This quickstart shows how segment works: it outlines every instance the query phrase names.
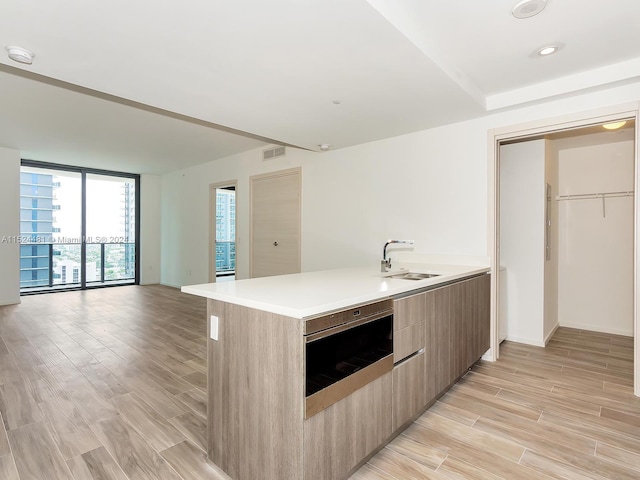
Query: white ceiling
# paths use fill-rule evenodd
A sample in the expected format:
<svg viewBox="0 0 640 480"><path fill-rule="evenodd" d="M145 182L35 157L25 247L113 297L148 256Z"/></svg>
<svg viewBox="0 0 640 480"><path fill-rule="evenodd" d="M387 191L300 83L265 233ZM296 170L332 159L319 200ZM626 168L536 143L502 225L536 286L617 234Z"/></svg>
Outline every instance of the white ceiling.
<svg viewBox="0 0 640 480"><path fill-rule="evenodd" d="M230 132L192 119L187 119L165 112L159 113L148 107L137 106L78 88L59 86L58 82L7 73L8 69L0 66L0 90L2 97L0 108L0 145L21 150L22 158L124 172L159 174L220 158L267 144L262 140Z"/></svg>
<svg viewBox="0 0 640 480"><path fill-rule="evenodd" d="M122 170L161 173L276 142L317 150L322 142L339 148L476 117L504 108L640 78L640 2L636 0L549 0L545 11L527 20L516 20L510 13L517 0L459 1L413 0L185 0L181 1L152 0L98 2L94 0L3 0L0 21L0 45L19 45L36 53L33 66L20 65L0 54L0 90L4 99L0 108L0 144L21 150L25 158ZM533 55L537 49L551 42L562 46L558 54L543 58Z"/></svg>

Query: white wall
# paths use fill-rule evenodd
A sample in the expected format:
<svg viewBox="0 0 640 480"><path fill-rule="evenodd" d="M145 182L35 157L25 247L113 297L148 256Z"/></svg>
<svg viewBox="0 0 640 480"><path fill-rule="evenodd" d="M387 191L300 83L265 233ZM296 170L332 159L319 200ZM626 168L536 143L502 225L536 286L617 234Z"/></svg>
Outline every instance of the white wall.
<svg viewBox="0 0 640 480"><path fill-rule="evenodd" d="M19 233L19 191L20 151L0 147L0 273L0 305L20 303L19 288L19 244L8 237L17 237Z"/></svg>
<svg viewBox="0 0 640 480"><path fill-rule="evenodd" d="M160 282L161 240L160 242L161 220L161 177L154 175L141 175L140 184L140 257L141 266L140 271L140 284L145 285L152 284L156 284Z"/></svg>
<svg viewBox="0 0 640 480"><path fill-rule="evenodd" d="M317 153L288 148L286 158L262 162L260 149L163 176L162 226L163 257L162 284L179 285L207 281L207 260L208 218L207 204L208 184L237 179L237 278L248 278L249 176L296 166L302 166L303 197L302 271L361 265L378 266L384 242L389 238L414 238L416 251L476 255L486 255L486 204L476 200L486 197L486 185L477 179L486 179L486 161L467 165L467 159L473 155L473 147L486 135L477 131L476 138L468 137L470 145L452 157L449 142L438 142L439 132L433 130L331 152ZM443 162L430 162L430 158L441 158ZM391 252L392 259L398 251Z"/></svg>
<svg viewBox="0 0 640 480"><path fill-rule="evenodd" d="M507 321L507 339L535 345L544 345L543 325L544 309L544 279L545 273L544 250L545 168L545 139L500 146L500 264L505 267L506 289L507 297L506 312L500 312L500 321Z"/></svg>
<svg viewBox="0 0 640 480"><path fill-rule="evenodd" d="M262 162L259 149L162 176L162 284L178 285L208 282L208 184L238 179L238 278L246 278L248 273L248 176L255 174L295 166L303 166L303 271L361 264L378 265L383 242L390 237L403 237L416 239L415 251L472 255L487 255L487 132L491 129L640 100L640 82L619 87L509 111L485 117L326 153L314 153L289 148L286 158Z"/></svg>
<svg viewBox="0 0 640 480"><path fill-rule="evenodd" d="M559 236L560 250L558 279L559 299L558 309L560 325L570 327L633 336L633 197L606 199L604 218L601 199L559 201ZM558 141L559 195L603 192L630 191L634 190L634 141L627 141L580 147ZM588 138L584 138L586 144L594 143Z"/></svg>

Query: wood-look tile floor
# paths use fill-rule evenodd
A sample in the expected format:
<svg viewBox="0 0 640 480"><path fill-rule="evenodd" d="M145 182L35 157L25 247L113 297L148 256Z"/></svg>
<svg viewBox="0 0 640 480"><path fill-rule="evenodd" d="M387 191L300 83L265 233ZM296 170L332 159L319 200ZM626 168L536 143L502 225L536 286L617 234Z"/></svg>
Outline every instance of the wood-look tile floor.
<svg viewBox="0 0 640 480"><path fill-rule="evenodd" d="M79 292L69 292L23 297L20 305L0 307L0 480L50 480L65 479L86 480L137 479L160 480L223 479L206 460L205 449L206 385L206 302L202 299L182 294L176 289L159 286L126 286Z"/></svg>
<svg viewBox="0 0 640 480"><path fill-rule="evenodd" d="M88 291L24 297L21 305L0 307L0 480L213 479L224 478L207 461L204 453L206 404L205 335L205 301L163 286L127 286ZM640 400L632 395L632 342L629 338L560 328L546 349L503 343L500 362L478 364L460 382L404 432L353 475L352 479L455 479L640 478Z"/></svg>
<svg viewBox="0 0 640 480"><path fill-rule="evenodd" d="M414 423L352 476L352 480L413 479L640 479L640 399L633 395L633 338L564 328L559 328L546 348L533 347L504 341L498 362L480 362Z"/></svg>

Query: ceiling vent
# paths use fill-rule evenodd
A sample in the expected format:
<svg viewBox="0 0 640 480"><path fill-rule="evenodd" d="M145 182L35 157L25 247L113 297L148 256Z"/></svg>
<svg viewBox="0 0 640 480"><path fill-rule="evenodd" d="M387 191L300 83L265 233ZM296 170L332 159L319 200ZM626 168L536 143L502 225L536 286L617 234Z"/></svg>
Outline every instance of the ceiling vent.
<svg viewBox="0 0 640 480"><path fill-rule="evenodd" d="M277 147L270 148L263 151L263 160L270 160L276 158L285 156L286 152L286 150L284 146L275 146Z"/></svg>

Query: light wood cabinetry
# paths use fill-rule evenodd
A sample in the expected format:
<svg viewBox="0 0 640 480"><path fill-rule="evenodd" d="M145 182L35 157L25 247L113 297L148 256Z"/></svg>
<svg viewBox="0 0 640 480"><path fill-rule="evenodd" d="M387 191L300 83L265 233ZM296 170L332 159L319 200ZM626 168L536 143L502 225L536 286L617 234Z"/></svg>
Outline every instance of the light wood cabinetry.
<svg viewBox="0 0 640 480"><path fill-rule="evenodd" d="M218 319L218 340L208 340L208 457L234 480L316 479L320 480L341 479L392 435L392 373L388 372L341 400L308 419L304 419L305 386L304 367L304 321L232 304L208 300L208 318L214 314Z"/></svg>
<svg viewBox="0 0 640 480"><path fill-rule="evenodd" d="M342 479L365 458L388 439L392 432L391 406L392 402L392 374L390 372L368 384L364 387L305 421L304 426L304 480L333 480ZM281 478L300 478L282 476Z"/></svg>
<svg viewBox="0 0 640 480"><path fill-rule="evenodd" d="M489 309L490 275L481 275L451 286L456 288L451 291L451 298L455 307L455 317L452 321L454 326L451 339L453 371L453 381L457 380L474 363L486 352L490 344L490 314Z"/></svg>
<svg viewBox="0 0 640 480"><path fill-rule="evenodd" d="M418 294L394 300L394 362L398 363L408 356L425 347L425 331L424 324L426 312L425 294Z"/></svg>
<svg viewBox="0 0 640 480"><path fill-rule="evenodd" d="M426 403L425 376L425 356L424 351L426 338L425 334L426 298L425 294L421 293L394 300L394 359L395 365L393 371L393 393L392 414L394 431L412 419L423 409Z"/></svg>
<svg viewBox="0 0 640 480"><path fill-rule="evenodd" d="M395 363L401 361L410 355L425 347L425 324L424 320L420 322L406 327L401 330L394 333L394 359Z"/></svg>
<svg viewBox="0 0 640 480"><path fill-rule="evenodd" d="M450 338L449 342L450 348L450 370L449 383L454 382L468 367L467 361L471 354L467 350L467 336L470 332L470 322L467 313L467 304L465 301L466 293L468 289L468 281L464 281L450 286L450 294L449 298L450 304Z"/></svg>
<svg viewBox="0 0 640 480"><path fill-rule="evenodd" d="M396 365L393 370L393 431L412 419L457 380L489 347L489 299L490 275L482 275L421 293L394 300L394 358Z"/></svg>
<svg viewBox="0 0 640 480"><path fill-rule="evenodd" d="M399 331L407 327L424 320L426 311L425 299L424 294L416 294L394 300L393 304L394 314L394 331Z"/></svg>
<svg viewBox="0 0 640 480"><path fill-rule="evenodd" d="M474 313L474 318L473 322L475 327L474 333L475 337L474 347L476 352L482 355L490 348L490 294L491 288L490 275L485 275L474 280L475 285L473 303L477 307Z"/></svg>
<svg viewBox="0 0 640 480"><path fill-rule="evenodd" d="M392 372L393 376L393 432L410 421L423 410L426 404L425 373L426 364L425 359L425 353L424 350L413 356L394 367Z"/></svg>
<svg viewBox="0 0 640 480"><path fill-rule="evenodd" d="M208 315L218 316L218 341L208 339L208 457L233 479L303 479L303 419L304 413L303 324L300 320L241 306L208 300Z"/></svg>
<svg viewBox="0 0 640 480"><path fill-rule="evenodd" d="M425 371L426 377L426 395L427 403L438 396L441 392L449 386L453 379L453 372L450 360L451 352L450 341L452 324L451 305L451 291L449 286L425 292L426 313L426 346L425 357L426 367Z"/></svg>
<svg viewBox="0 0 640 480"><path fill-rule="evenodd" d="M305 321L215 300L208 300L208 316L218 316L218 340L208 340L208 457L234 480L278 480L283 479L326 480L343 479L396 432L419 414L473 364L489 348L489 275L482 275L394 300L394 369L305 420Z"/></svg>
<svg viewBox="0 0 640 480"><path fill-rule="evenodd" d="M429 291L425 293L426 313L426 397L428 403L436 398L454 382L487 351L490 343L490 319L489 315L490 287L490 275L483 275Z"/></svg>

